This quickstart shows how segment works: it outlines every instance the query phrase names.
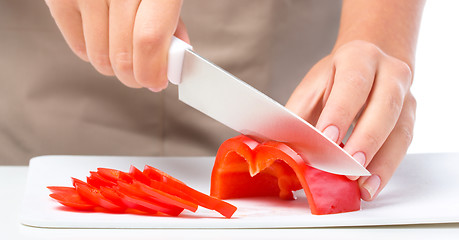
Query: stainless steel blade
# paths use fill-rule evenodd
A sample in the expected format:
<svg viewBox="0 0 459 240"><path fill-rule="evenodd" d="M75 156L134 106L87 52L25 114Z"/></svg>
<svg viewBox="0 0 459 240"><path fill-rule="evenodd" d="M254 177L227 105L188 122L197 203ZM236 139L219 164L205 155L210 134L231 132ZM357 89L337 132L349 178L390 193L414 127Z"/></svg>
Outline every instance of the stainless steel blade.
<svg viewBox="0 0 459 240"><path fill-rule="evenodd" d="M268 140L274 140L287 143L291 147L311 166L329 172L342 175L362 176L371 175L368 171L335 143L331 141L310 124L264 94L215 65L190 50L186 50L183 63L182 74L182 81L179 85L179 99L184 102L229 127L243 134L253 137L259 141Z"/></svg>

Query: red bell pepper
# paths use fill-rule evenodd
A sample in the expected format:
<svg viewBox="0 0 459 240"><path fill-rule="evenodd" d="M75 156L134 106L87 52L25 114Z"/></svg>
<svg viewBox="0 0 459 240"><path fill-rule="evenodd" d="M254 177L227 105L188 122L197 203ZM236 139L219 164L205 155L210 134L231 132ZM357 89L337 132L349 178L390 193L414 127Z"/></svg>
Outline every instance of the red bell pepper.
<svg viewBox="0 0 459 240"><path fill-rule="evenodd" d="M224 142L219 148L212 173L211 182L211 196L223 199L260 196L278 196L284 199L294 199L293 192L302 188L305 192L312 214L319 215L355 211L360 209L360 190L357 182L350 180L346 177L325 172L306 165L305 161L291 148L283 143L272 141L261 143L241 134Z"/></svg>

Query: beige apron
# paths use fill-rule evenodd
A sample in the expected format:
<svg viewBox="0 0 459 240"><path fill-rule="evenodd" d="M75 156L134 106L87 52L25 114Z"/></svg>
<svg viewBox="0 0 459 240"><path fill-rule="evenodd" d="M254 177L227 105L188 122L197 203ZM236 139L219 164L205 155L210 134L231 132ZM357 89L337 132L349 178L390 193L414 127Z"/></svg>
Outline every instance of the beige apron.
<svg viewBox="0 0 459 240"><path fill-rule="evenodd" d="M174 85L160 93L153 93L145 89L129 89L113 78L100 75L88 64L78 59L68 48L49 13L43 0L0 0L0 164L27 164L31 157L40 155L53 154L179 156L214 155L222 141L238 134L177 100L177 89ZM341 3L337 1L244 0L184 0L182 15L196 51L275 99L284 104L295 87L313 64L328 53L332 47L337 33Z"/></svg>

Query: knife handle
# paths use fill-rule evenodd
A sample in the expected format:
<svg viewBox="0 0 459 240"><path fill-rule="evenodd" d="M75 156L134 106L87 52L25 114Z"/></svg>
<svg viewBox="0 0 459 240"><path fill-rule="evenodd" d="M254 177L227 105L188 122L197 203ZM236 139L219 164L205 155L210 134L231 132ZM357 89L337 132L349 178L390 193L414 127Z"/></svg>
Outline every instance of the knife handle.
<svg viewBox="0 0 459 240"><path fill-rule="evenodd" d="M171 42L168 55L168 68L167 75L170 82L177 85L181 82L181 77L184 55L186 50L192 50L192 46L185 42L174 36L173 35Z"/></svg>

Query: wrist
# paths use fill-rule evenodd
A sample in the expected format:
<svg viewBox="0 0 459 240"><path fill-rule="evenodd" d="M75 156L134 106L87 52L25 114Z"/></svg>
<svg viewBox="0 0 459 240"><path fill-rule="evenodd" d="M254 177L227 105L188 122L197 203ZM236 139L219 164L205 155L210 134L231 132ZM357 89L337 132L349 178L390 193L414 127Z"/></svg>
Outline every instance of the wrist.
<svg viewBox="0 0 459 240"><path fill-rule="evenodd" d="M423 0L411 0L401 1L395 0L377 1L355 0L344 0L342 10L340 27L336 43L335 44L332 54L342 46L352 41L359 40L370 43L376 46L386 54L407 63L412 71L414 68L415 56L417 39L422 11L424 4Z"/></svg>

